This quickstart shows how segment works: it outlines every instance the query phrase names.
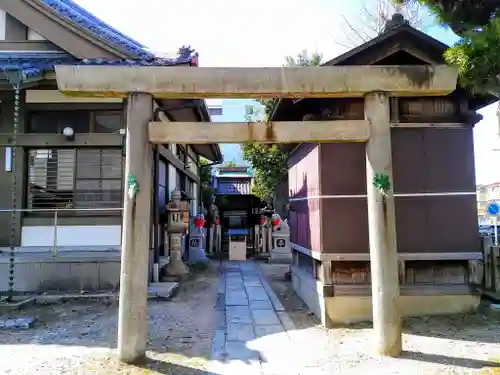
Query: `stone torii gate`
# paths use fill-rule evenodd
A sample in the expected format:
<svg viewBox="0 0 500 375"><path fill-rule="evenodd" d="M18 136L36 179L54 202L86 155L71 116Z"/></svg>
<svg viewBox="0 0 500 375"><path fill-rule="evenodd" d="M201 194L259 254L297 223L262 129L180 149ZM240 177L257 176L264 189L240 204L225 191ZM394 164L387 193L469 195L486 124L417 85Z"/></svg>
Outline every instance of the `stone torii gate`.
<svg viewBox="0 0 500 375"><path fill-rule="evenodd" d="M115 66L68 66L56 66L56 75L59 91L70 96L107 97L127 98L126 149L126 173L130 187L141 186L137 194L126 194L124 202L118 338L118 357L125 362L136 362L145 356L147 339L147 288L150 209L152 185L152 144L241 143L366 142L367 189L373 316L376 350L380 355L397 356L402 351L400 314L397 305L399 290L394 203L392 188L392 168L389 97L444 95L455 91L458 71L448 66L350 66L288 68L206 68ZM304 122L298 121L267 123L172 123L153 121L153 99L193 99L210 98L326 98L365 97L365 120L313 121ZM381 178L386 181L384 189L373 182Z"/></svg>

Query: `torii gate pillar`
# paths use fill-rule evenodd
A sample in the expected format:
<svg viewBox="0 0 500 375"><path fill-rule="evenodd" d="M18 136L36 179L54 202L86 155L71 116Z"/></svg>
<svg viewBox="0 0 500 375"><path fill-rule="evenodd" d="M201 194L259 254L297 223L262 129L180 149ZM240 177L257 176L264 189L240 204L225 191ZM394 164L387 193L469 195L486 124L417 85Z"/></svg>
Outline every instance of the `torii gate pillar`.
<svg viewBox="0 0 500 375"><path fill-rule="evenodd" d="M121 264L117 346L119 359L128 363L138 362L145 357L148 332L148 323L147 308L148 288L149 252L151 231L150 230L153 171L153 163L152 148L148 138L148 124L153 118L153 97L146 93L130 93L127 98L126 138L125 186L123 220Z"/></svg>
<svg viewBox="0 0 500 375"><path fill-rule="evenodd" d="M399 356L402 351L401 328L401 320L398 305L399 290L398 261L396 237L394 195L392 190L393 184L390 117L389 99L385 93L375 92L365 95L365 116L370 125L370 138L366 144L367 193L369 238L372 296L373 320L375 347L378 354L388 356ZM374 186L374 179L377 174L387 176L390 184L388 191L384 193Z"/></svg>

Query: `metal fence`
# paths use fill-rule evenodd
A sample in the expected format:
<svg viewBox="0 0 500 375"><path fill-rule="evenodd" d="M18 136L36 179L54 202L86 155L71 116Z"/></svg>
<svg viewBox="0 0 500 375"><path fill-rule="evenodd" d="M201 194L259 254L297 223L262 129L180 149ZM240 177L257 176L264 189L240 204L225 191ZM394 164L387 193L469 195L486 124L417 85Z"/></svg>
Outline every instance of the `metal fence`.
<svg viewBox="0 0 500 375"><path fill-rule="evenodd" d="M121 237L121 225L120 214L124 208L72 208L44 209L25 208L21 209L0 209L0 274L6 276L0 278L0 296L10 296L50 291L79 291L116 290L119 284L120 266L119 252L113 251L115 247L119 250ZM85 235L77 232L73 235L73 229L62 232L63 227L70 228L74 225L81 225L81 219L87 217L91 218L89 225L93 227L100 225L92 223L93 219L107 215L114 216L118 219L116 227L111 233L107 243L116 243L116 246L98 245L106 243L95 234ZM29 234L27 239L23 230L32 227L45 227L41 230L37 229ZM16 239L15 245L10 244L12 237ZM72 251L62 251L63 247ZM13 237L12 230L16 231Z"/></svg>
<svg viewBox="0 0 500 375"><path fill-rule="evenodd" d="M18 225L18 214L22 217L37 217L50 219L50 225L53 229L52 254L56 257L58 245L58 230L61 226L60 221L61 218L94 216L102 216L106 214L115 214L123 212L123 208L59 208L55 209L29 208L23 209L0 209L0 213L10 213L11 215L9 219L1 220L3 226L7 221L11 221L9 229L4 226L4 230L9 234L6 236L1 236L4 243L2 247L11 247L10 238L12 230L19 231L19 236L15 237L20 237L22 230L22 225ZM20 245L14 245L17 249ZM47 226L45 223L43 226Z"/></svg>

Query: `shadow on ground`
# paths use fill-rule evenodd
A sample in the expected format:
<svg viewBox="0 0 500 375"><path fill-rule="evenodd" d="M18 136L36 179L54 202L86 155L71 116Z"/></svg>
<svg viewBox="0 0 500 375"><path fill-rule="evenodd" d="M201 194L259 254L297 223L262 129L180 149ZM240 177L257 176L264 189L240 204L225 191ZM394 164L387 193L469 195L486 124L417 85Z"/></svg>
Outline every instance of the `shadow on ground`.
<svg viewBox="0 0 500 375"><path fill-rule="evenodd" d="M458 340L483 342L484 343L500 343L500 312L493 310L484 310L476 313L464 314L459 314L448 316L420 317L408 318L404 319L404 331L409 334L431 337Z"/></svg>
<svg viewBox="0 0 500 375"><path fill-rule="evenodd" d="M486 367L495 368L500 368L500 363L492 361L477 360L468 358L453 357L441 355L426 353L408 351L404 351L401 356L401 358L431 363L456 366L464 368L477 369L482 369Z"/></svg>
<svg viewBox="0 0 500 375"><path fill-rule="evenodd" d="M175 375L208 375L209 373L199 364L194 363L182 364L172 362L148 357L140 363L133 365L124 364L113 357L96 357L88 360L80 370L79 374L86 375L121 375L125 374L130 375L156 374Z"/></svg>

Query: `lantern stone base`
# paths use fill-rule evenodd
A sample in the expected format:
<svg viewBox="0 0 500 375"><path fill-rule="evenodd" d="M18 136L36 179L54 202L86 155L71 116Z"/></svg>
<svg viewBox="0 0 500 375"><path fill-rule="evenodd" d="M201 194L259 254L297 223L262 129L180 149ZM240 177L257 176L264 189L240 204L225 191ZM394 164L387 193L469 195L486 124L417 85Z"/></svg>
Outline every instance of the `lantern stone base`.
<svg viewBox="0 0 500 375"><path fill-rule="evenodd" d="M187 276L190 272L189 267L182 261L181 254L180 250L175 250L171 249L170 262L165 268L165 272L167 277L182 277Z"/></svg>

